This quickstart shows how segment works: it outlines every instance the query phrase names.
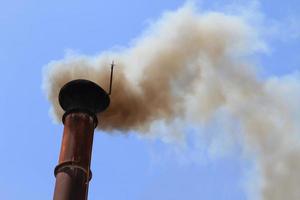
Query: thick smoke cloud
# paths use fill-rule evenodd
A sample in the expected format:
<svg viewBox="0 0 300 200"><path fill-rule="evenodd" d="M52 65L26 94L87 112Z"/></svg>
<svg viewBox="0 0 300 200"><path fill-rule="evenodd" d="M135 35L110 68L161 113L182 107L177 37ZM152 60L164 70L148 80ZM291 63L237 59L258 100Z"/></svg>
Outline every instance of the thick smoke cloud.
<svg viewBox="0 0 300 200"><path fill-rule="evenodd" d="M186 6L176 11L166 13L128 48L117 52L105 52L97 56L92 57L79 55L68 56L62 60L52 62L47 65L44 80L44 87L49 100L52 104L52 109L55 116L59 121L63 113L58 103L58 94L61 87L70 80L81 78L91 80L108 89L109 77L109 64L114 58L117 64L110 107L107 111L99 115L100 128L108 132L115 131L127 132L133 130L146 135L154 121L163 121L167 124L175 120L183 122L206 122L221 109L225 111L234 118L241 128L244 140L245 149L252 151L257 155L257 160L260 172L259 198L266 200L299 199L300 193L298 187L300 183L300 146L299 141L300 119L300 75L296 73L282 77L273 77L263 80L257 78L255 67L251 61L253 54L264 49L264 43L259 39L257 31L242 16L227 15L219 12L199 13L191 6Z"/></svg>

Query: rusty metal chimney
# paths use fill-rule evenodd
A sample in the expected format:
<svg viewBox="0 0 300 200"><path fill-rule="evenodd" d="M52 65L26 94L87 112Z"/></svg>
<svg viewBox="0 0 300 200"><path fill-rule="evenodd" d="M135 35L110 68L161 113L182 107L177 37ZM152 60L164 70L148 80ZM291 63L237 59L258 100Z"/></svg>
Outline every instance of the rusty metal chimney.
<svg viewBox="0 0 300 200"><path fill-rule="evenodd" d="M69 82L61 88L59 95L59 103L65 112L62 119L64 127L61 149L59 159L59 163L56 167L54 172L56 177L56 181L53 200L86 200L88 195L88 188L92 175L90 168L92 148L94 130L97 126L98 122L96 115L106 109L110 103L110 99L105 90L93 82L87 80L80 79Z"/></svg>

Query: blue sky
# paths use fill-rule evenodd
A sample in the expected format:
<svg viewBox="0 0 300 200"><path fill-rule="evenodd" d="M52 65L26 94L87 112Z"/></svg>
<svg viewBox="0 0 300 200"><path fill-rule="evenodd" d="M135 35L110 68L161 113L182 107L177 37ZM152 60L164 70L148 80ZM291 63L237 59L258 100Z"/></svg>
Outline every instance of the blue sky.
<svg viewBox="0 0 300 200"><path fill-rule="evenodd" d="M41 90L43 66L52 60L63 58L67 49L72 49L84 54L93 55L117 45L126 46L148 26L149 20L155 20L166 10L173 10L183 5L184 1L174 0L170 1L154 1L139 0L119 1L115 0L107 1L69 1L62 1L13 0L0 2L0 68L2 76L0 80L0 129L0 156L1 160L0 191L1 199L9 200L26 199L36 200L45 199L52 199L55 180L53 170L57 163L59 152L63 126L52 123L48 113L50 106ZM102 199L116 200L120 199L141 200L163 199L174 200L223 199L236 200L247 199L244 180L248 174L246 169L252 166L238 151L238 147L222 157L212 158L206 153L199 154L199 161L189 160L188 152L183 152L181 156L187 159L179 159L171 146L158 141L148 141L132 135L117 135L113 136L102 133L95 134L92 165L93 179L90 183L89 200ZM267 37L270 51L265 54L258 55L258 63L263 69L263 76L275 75L279 76L299 70L300 62L299 52L300 40L300 30L297 25L292 25L287 22L299 20L300 3L295 0L280 1L265 0L260 3L259 10L264 16L266 24L278 24L279 30ZM246 5L248 1L231 1L208 1L194 2L204 10L218 9L230 4Z"/></svg>

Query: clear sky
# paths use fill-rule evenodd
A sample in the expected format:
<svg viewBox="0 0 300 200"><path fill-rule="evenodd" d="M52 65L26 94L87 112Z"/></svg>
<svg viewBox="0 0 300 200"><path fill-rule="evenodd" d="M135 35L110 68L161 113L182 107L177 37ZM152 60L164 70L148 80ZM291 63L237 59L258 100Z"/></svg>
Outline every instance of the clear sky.
<svg viewBox="0 0 300 200"><path fill-rule="evenodd" d="M70 0L61 1L57 0L46 1L30 0L1 0L0 5L0 126L0 199L7 200L29 199L31 200L52 199L55 180L53 170L57 163L62 135L62 125L54 124L48 113L50 106L41 90L43 66L52 60L63 58L67 49L72 49L84 54L93 55L117 45L126 46L148 26L150 20L155 20L166 10L173 10L183 5L185 1L175 0L158 1L134 0L123 1L119 0L102 1L92 0L88 1ZM160 141L150 141L131 135L116 135L112 136L97 132L95 135L92 164L93 178L90 184L89 199L94 200L100 199L115 200L125 199L132 200L181 200L185 199L192 200L204 199L209 200L237 200L248 199L244 181L249 174L247 169L251 167L251 161L245 159L237 147L220 157L211 157L205 148L202 152L191 155L195 151L177 152L172 145L165 144ZM277 24L280 30L266 37L270 50L267 54L258 55L258 63L263 68L261 76L280 75L291 73L300 69L300 32L299 23L300 3L296 0L265 0L260 2L259 11L263 14L267 24ZM233 3L243 5L250 1L233 1L225 0L212 2L207 0L195 3L204 10L214 10Z"/></svg>

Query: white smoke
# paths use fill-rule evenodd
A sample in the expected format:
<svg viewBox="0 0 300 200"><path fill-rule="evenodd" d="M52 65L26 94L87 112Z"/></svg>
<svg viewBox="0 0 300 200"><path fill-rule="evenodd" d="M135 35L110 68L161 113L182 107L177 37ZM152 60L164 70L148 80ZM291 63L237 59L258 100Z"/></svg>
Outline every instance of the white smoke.
<svg viewBox="0 0 300 200"><path fill-rule="evenodd" d="M108 64L112 59L116 59L117 65L111 104L108 110L98 116L101 120L100 128L108 132L117 130L125 133L131 129L145 135L150 134L153 123L174 124L184 125L185 123L202 124L210 121L213 115L217 114L219 110L225 111L228 115L235 119L243 134L244 150L255 152L260 173L259 186L259 199L268 200L280 200L284 199L295 200L300 199L300 191L298 187L300 183L300 137L299 133L300 127L300 74L296 73L282 77L271 77L264 80L257 79L256 69L251 59L255 53L266 50L255 27L251 26L243 16L226 14L218 12L198 13L191 4L172 12L167 12L127 49L117 52L105 52L97 56L92 57L79 55L69 56L62 60L52 62L47 65L44 81L44 87L49 100L52 104L52 108L55 118L60 119L63 113L58 103L58 94L61 87L70 80L81 78L91 80L104 87L108 87L109 71ZM159 131L164 140L174 137L174 132L179 140L185 138L178 132L179 128L165 127Z"/></svg>

